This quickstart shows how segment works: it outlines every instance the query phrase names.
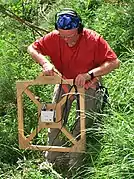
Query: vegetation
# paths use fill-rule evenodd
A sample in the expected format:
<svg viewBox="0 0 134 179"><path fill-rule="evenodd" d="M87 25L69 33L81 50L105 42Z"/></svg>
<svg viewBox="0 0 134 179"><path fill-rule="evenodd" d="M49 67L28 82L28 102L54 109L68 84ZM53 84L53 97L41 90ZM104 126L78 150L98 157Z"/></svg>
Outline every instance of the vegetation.
<svg viewBox="0 0 134 179"><path fill-rule="evenodd" d="M13 179L20 178L29 179L52 179L61 178L78 179L82 178L101 179L130 179L134 178L134 92L134 24L134 5L133 0L103 1L104 0L79 0L65 1L61 0L57 1L53 0L9 0L11 1L0 0L0 87L0 179L6 179L8 178ZM38 151L30 151L20 150L18 146L17 115L16 92L16 80L33 79L41 72L41 68L35 63L27 53L27 46L40 36L54 28L54 16L57 11L64 7L73 7L81 16L86 27L90 27L100 33L109 43L118 55L121 62L121 67L117 70L111 73L104 78L105 84L109 91L109 104L101 116L105 119L99 126L99 128L92 128L88 129L89 142L87 144L88 150L86 154L86 158L84 165L74 170L63 171L58 168L54 169L50 167L46 169L40 167L44 159L42 152ZM24 109L27 112L25 118L26 128L27 132L31 130L31 126L34 126L37 119L36 112L36 108L26 97ZM37 95L41 94L43 100L50 101L49 97L52 93L53 87L49 86L44 87L36 87L32 89ZM43 133L39 136L39 141L42 141ZM31 116L34 121L31 121Z"/></svg>

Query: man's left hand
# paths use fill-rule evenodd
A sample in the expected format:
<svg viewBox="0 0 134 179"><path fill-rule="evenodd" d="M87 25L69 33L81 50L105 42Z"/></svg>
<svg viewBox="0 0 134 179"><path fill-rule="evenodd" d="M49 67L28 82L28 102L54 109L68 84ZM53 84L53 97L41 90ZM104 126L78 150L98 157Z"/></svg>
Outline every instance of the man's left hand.
<svg viewBox="0 0 134 179"><path fill-rule="evenodd" d="M81 87L85 87L84 86L87 80L90 80L90 75L87 73L83 73L85 74L80 74L76 77L75 82L76 85Z"/></svg>

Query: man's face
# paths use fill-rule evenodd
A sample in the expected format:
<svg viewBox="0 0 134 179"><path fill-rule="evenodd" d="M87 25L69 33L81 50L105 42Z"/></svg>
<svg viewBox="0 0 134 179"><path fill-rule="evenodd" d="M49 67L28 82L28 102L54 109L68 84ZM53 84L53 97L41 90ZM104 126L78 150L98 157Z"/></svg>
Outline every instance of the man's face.
<svg viewBox="0 0 134 179"><path fill-rule="evenodd" d="M60 37L65 40L66 43L70 46L71 46L75 45L77 41L79 36L77 27L76 29L67 30L59 29L58 29Z"/></svg>

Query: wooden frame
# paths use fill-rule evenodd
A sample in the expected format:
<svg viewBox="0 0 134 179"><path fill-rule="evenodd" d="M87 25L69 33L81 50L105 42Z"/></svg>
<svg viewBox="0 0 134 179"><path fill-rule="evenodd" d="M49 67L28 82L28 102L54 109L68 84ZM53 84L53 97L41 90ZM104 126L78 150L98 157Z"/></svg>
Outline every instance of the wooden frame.
<svg viewBox="0 0 134 179"><path fill-rule="evenodd" d="M42 105L35 97L35 95L27 88L30 86L34 85L55 84L60 84L61 82L61 77L57 75L53 76L46 76L40 75L42 76L38 76L35 80L17 81L16 85L17 89L17 96L18 116L18 127L19 147L21 149L27 149L48 151L68 152L84 152L85 150L86 135L85 126L85 103L84 96L85 98L84 92L84 88L78 88L78 91L80 95L80 139L76 140L72 135L65 127L66 126L62 126L61 117L61 106L65 103L66 99L66 96L62 98L60 102L56 104L47 104L47 109L56 109L56 122L50 123L46 123L42 122L39 120L37 128L27 137L24 134L24 129L23 108L23 93L24 93L37 105L38 109L38 115L39 115L41 111ZM73 144L71 147L53 146L34 145L32 144L32 140L36 135L43 128L57 128L61 130L65 135L72 143ZM62 80L62 84L68 84L73 85L73 80ZM71 93L75 92L73 88L72 87Z"/></svg>

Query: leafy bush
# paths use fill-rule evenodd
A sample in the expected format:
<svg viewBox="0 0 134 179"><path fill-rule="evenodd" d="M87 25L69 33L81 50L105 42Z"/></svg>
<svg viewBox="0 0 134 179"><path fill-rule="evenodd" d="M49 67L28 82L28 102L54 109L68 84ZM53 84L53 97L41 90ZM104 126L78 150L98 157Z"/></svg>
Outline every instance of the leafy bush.
<svg viewBox="0 0 134 179"><path fill-rule="evenodd" d="M134 5L131 0L131 2L129 3L115 4L105 3L97 9L95 13L96 15L94 21L94 25L93 23L92 28L99 32L110 44L119 56L120 55L121 55L128 51L129 51L130 48L133 48L134 38L134 31L132 30L134 27L133 21L134 11Z"/></svg>
<svg viewBox="0 0 134 179"><path fill-rule="evenodd" d="M102 123L99 129L89 129L90 138L85 165L75 171L70 169L69 173L64 173L65 177L71 173L71 178L90 178L94 179L107 178L133 178L134 159L133 146L134 148L133 138L134 118L133 120L134 108L134 97L133 93L134 87L133 83L134 79L133 57L134 53L133 47L134 41L134 25L133 21L134 11L134 5L132 0L128 0L118 1L118 3L106 3L102 0L98 1L73 0L74 1L49 1L50 3L43 1L24 1L22 6L21 1L2 1L4 6L26 20L38 25L38 24L46 29L54 29L54 16L56 12L64 7L72 7L80 14L86 27L90 27L101 33L114 49L121 60L121 68L111 73L105 77L105 83L109 90L110 96L110 105L102 115L105 119L104 124ZM17 117L16 94L16 81L24 79L32 79L36 77L41 70L39 65L35 64L27 53L27 46L36 39L39 35L37 32L9 18L2 14L0 17L0 30L1 34L0 39L0 120L0 178L42 178L55 178L58 176L50 170L44 170L42 172L39 168L40 163L44 160L43 156L38 152L19 150L18 145ZM36 107L26 97L25 99L24 111L25 109L26 111L25 127L28 132L35 126L36 118ZM41 96L42 101L50 101L49 95L53 93L52 92L53 87L47 86L44 90L44 86L40 87L35 86L30 88L37 96ZM44 136L42 132L38 137L39 141L44 141ZM72 110L70 117L71 118L74 114ZM93 130L94 136L91 136L91 134ZM98 140L99 134L102 137ZM36 158L41 158L37 162ZM33 121L29 120L33 117ZM98 148L98 144L100 144L100 148Z"/></svg>

